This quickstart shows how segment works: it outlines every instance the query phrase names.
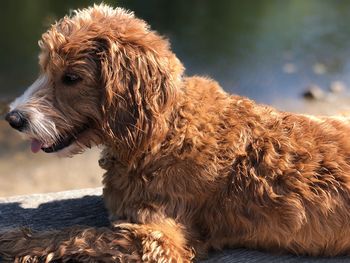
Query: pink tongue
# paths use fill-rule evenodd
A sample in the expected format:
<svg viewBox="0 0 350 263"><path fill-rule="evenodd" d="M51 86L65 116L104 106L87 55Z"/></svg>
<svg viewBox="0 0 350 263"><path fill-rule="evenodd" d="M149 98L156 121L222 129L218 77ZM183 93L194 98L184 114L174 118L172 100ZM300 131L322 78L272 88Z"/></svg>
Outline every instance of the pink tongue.
<svg viewBox="0 0 350 263"><path fill-rule="evenodd" d="M31 150L34 154L35 153L39 152L42 147L43 143L40 141L36 139L32 139L31 144Z"/></svg>

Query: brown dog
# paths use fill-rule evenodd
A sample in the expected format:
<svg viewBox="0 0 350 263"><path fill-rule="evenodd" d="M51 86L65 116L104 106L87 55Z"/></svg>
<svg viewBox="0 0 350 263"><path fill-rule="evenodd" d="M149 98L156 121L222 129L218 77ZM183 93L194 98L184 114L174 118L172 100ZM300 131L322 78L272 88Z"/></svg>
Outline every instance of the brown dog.
<svg viewBox="0 0 350 263"><path fill-rule="evenodd" d="M40 59L41 73L39 78L22 96L12 103L7 119L12 126L26 134L32 141L32 151L57 152L61 155L73 155L92 145L104 145L100 166L107 170L103 178L105 203L111 215L112 227L98 229L77 227L59 231L36 233L21 231L6 232L0 235L0 254L6 260L21 262L32 262L60 260L66 262L72 259L83 262L190 262L196 257L204 256L209 249L240 246L309 255L327 255L350 254L350 130L349 119L313 117L280 112L238 96L231 96L224 92L216 82L205 78L183 76L183 66L169 48L168 42L148 27L146 23L123 9L112 9L104 4L75 12L74 16L64 18L50 28L42 37Z"/></svg>

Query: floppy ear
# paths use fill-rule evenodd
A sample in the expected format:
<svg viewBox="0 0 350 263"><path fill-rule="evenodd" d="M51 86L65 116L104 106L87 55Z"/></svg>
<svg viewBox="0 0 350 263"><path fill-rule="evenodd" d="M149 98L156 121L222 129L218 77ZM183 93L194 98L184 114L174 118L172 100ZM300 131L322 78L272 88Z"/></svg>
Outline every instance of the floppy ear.
<svg viewBox="0 0 350 263"><path fill-rule="evenodd" d="M167 41L159 38L162 45L159 51L151 48L138 45L134 43L121 43L107 39L99 39L98 41L101 48L100 58L101 72L101 84L104 90L104 94L102 100L103 109L102 110L105 117L105 129L112 136L117 139L122 141L132 148L144 146L145 139L149 139L157 125L161 125L167 112L171 111L172 107L176 102L176 98L179 91L183 69L182 65L173 53L169 50Z"/></svg>

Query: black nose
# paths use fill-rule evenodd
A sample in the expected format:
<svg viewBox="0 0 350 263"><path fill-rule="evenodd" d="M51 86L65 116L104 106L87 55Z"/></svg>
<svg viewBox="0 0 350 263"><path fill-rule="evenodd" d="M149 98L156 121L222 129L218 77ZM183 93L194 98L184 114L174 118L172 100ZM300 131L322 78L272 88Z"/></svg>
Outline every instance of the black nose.
<svg viewBox="0 0 350 263"><path fill-rule="evenodd" d="M21 112L15 110L10 112L5 116L6 122L7 120L10 125L10 126L17 130L21 131L25 128L27 121L26 119Z"/></svg>

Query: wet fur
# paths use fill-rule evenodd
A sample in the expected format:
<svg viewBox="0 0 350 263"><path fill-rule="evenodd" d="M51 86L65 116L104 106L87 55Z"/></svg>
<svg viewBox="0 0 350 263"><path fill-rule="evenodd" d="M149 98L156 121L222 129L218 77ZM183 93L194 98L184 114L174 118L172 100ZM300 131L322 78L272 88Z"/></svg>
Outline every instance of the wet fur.
<svg viewBox="0 0 350 263"><path fill-rule="evenodd" d="M52 93L47 87L45 93L59 110L47 114L55 121L55 114L64 114L69 127L56 121L58 129L62 126L64 131L77 124L91 123L90 134L78 143L83 148L92 144L105 145L99 163L106 171L103 178L105 203L110 213L112 227L99 229L78 227L57 231L34 233L29 230L14 230L0 235L0 255L9 261L16 258L17 262L61 260L66 262L72 259L83 262L189 262L196 258L204 257L210 249L241 246L276 252L291 252L297 254L331 256L350 253L350 144L349 140L350 124L346 117L317 117L281 112L242 97L229 95L213 80L201 77L184 77L182 65L169 48L168 42L150 29L145 23L124 10L101 5L77 12L76 16L64 18L43 35L41 63L44 72L48 75L63 71L67 64L79 62L80 70L88 80L79 86ZM81 110L71 108L73 97Z"/></svg>

